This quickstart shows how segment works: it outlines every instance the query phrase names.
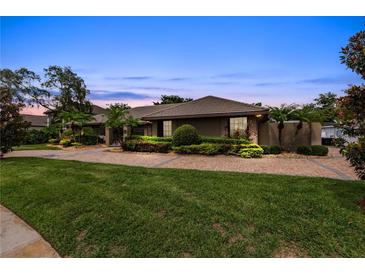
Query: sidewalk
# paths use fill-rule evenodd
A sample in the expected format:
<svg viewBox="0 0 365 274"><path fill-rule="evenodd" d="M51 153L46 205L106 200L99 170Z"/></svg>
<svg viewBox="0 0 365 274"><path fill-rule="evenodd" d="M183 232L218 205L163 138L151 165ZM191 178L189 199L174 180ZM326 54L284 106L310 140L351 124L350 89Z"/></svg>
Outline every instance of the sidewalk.
<svg viewBox="0 0 365 274"><path fill-rule="evenodd" d="M56 258L60 257L56 251L33 229L8 209L0 205L0 258Z"/></svg>

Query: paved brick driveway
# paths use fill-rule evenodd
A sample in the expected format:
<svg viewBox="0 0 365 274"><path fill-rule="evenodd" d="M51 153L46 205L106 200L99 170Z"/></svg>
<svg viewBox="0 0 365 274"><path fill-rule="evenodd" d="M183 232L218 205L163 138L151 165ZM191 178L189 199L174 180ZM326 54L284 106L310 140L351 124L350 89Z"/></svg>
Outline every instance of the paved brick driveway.
<svg viewBox="0 0 365 274"><path fill-rule="evenodd" d="M55 159L74 160L89 162L119 164L137 166L153 167L174 168L229 171L280 174L327 177L348 180L357 180L356 175L348 163L339 153L337 149L331 147L329 155L325 157L307 156L303 156L295 154L284 154L276 156L272 155L266 156L261 159L247 159L231 156L222 156L178 155L171 153L167 154L153 153L117 152L110 152L110 148L95 148L83 150L78 149L66 150L57 150L47 151L43 150L25 151L15 151L6 155L6 157L39 157Z"/></svg>

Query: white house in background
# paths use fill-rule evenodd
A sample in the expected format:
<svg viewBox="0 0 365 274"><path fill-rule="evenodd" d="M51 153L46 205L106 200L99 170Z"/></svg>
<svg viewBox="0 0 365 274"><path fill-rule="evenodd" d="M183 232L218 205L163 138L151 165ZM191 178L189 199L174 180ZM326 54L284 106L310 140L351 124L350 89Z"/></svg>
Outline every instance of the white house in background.
<svg viewBox="0 0 365 274"><path fill-rule="evenodd" d="M348 136L344 134L341 128L336 127L336 125L332 123L324 123L322 126L321 133L322 143L327 145L331 143L331 141L337 138L342 138L349 142L352 142L357 141L357 138Z"/></svg>

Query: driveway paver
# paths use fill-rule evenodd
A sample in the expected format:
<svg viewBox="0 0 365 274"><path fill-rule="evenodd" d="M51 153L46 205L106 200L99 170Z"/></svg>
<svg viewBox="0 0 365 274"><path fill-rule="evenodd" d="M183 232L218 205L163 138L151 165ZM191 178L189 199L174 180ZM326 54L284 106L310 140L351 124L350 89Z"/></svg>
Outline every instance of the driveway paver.
<svg viewBox="0 0 365 274"><path fill-rule="evenodd" d="M96 148L85 150L77 150L31 151L16 151L6 154L6 157L39 157L55 159L74 160L89 162L119 164L135 166L171 168L192 169L222 171L229 171L259 173L279 174L309 176L324 177L346 180L357 180L357 176L346 160L341 156L336 148L331 148L328 156L321 157L313 156L306 156L294 154L269 155L259 159L245 159L240 157L219 155L215 156L189 155L179 155L172 153L167 154L157 153L119 152L111 152L109 148Z"/></svg>

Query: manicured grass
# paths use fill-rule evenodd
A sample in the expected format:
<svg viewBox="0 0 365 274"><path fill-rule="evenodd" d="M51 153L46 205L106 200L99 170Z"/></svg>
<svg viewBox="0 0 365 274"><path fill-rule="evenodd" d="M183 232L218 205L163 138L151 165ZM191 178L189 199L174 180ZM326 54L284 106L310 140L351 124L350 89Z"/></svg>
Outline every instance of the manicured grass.
<svg viewBox="0 0 365 274"><path fill-rule="evenodd" d="M258 257L285 256L336 257L365 257L365 212L355 203L365 197L365 186L363 182L346 181L318 178L168 169L159 169L32 158L8 158L1 161L1 203L15 212L40 232L56 249L62 256L81 257Z"/></svg>
<svg viewBox="0 0 365 274"><path fill-rule="evenodd" d="M13 150L17 151L24 150L62 150L59 147L46 144L31 144L27 145L22 145L15 147L13 147Z"/></svg>

